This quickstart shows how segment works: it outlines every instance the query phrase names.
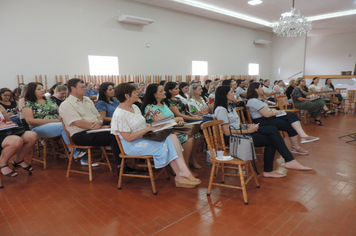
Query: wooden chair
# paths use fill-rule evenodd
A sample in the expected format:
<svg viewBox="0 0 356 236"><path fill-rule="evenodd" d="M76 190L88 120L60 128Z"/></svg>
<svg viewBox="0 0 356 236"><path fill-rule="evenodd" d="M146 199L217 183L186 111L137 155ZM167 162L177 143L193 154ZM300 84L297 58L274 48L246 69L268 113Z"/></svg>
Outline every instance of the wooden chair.
<svg viewBox="0 0 356 236"><path fill-rule="evenodd" d="M356 111L356 90L348 90L348 104L349 102L348 108L346 112L347 114L349 111L350 110L354 110L355 113Z"/></svg>
<svg viewBox="0 0 356 236"><path fill-rule="evenodd" d="M292 104L292 108L289 107L290 105L288 101L288 99L286 95L284 94L280 95L278 95L277 98L279 109L279 110L283 110L288 113L296 113L300 112L300 109L294 108Z"/></svg>
<svg viewBox="0 0 356 236"><path fill-rule="evenodd" d="M169 177L165 168L163 167L156 177L156 178L154 177L152 167L154 167L155 166L151 164L151 160L153 157L152 155L134 156L132 156L125 154L124 150L121 143L120 139L116 134L116 139L119 146L121 152L119 155L122 159L121 163L121 167L125 166L125 159L141 159L146 160L146 165L142 165L140 166L136 164L136 167L147 167L148 169L149 174L148 175L128 174L124 174L123 171L124 168L121 168L120 169L118 185L118 189L120 190L122 185L122 177L124 176L129 177L148 178L151 180L152 190L154 195L157 195L157 193L155 185L155 179L163 172L165 173L167 179L169 179Z"/></svg>
<svg viewBox="0 0 356 236"><path fill-rule="evenodd" d="M66 128L64 122L63 124L63 120L61 120L63 127L69 141L69 143L65 145L69 148L72 148L72 150L75 148L83 149L87 149L88 157L88 166L89 170L88 172L73 170L71 170L71 166L73 159L73 155L74 153L73 150L69 156L69 162L68 164L67 175L65 176L69 177L71 172L83 174L88 174L89 176L89 181L92 181L92 149L97 148L99 147L97 146L82 146L74 144L70 135ZM104 146L100 146L102 153L106 159L106 163L104 162L97 162L98 164L107 165L108 165L110 171L112 171L112 168L110 163Z"/></svg>
<svg viewBox="0 0 356 236"><path fill-rule="evenodd" d="M341 99L343 100L340 102L338 97L336 95L342 96L340 92L340 90L339 90L335 89L337 90L332 91L331 101L333 104L334 110L337 110L335 111L340 112L344 114L345 116L345 99ZM341 110L340 108L341 106Z"/></svg>
<svg viewBox="0 0 356 236"><path fill-rule="evenodd" d="M244 117L242 121L244 121L241 123L248 124L253 124L252 118L249 111L249 107L247 105L246 108L248 120L246 121L245 121ZM241 116L240 119L242 118ZM246 122L248 123L245 123Z"/></svg>
<svg viewBox="0 0 356 236"><path fill-rule="evenodd" d="M65 156L66 154L69 158L69 154L65 144L61 136L56 136L58 137L48 138L40 138L37 143L37 149L36 148L34 153L33 151L32 161L43 163L43 169L46 169L47 167L47 155L49 143L50 143L52 155L53 155L55 158L57 154L61 155L62 153L57 152L56 148L55 147L55 140L59 139L65 151ZM39 158L35 158L35 152L37 151L38 153L38 157L40 156L40 146L39 148L40 142L44 143L43 144L43 158L41 159Z"/></svg>
<svg viewBox="0 0 356 236"><path fill-rule="evenodd" d="M297 109L299 110L299 116L301 120L304 119L304 124L307 125L307 120L308 112L307 110L303 110L301 109L295 108L295 105L293 97L291 100L292 100L292 105L294 106L292 106L294 110L298 110Z"/></svg>
<svg viewBox="0 0 356 236"><path fill-rule="evenodd" d="M248 200L246 186L253 178L258 189L260 187L258 182L257 175L254 170L252 166L251 161L245 161L235 158L230 161L221 161L217 160L215 155L215 151L223 150L227 155L229 155L226 151L221 125L224 121L218 120L207 122L201 125L204 135L206 142L211 153L210 161L213 163L210 176L207 192L207 196L210 196L211 192L212 186L213 185L231 188L238 189L242 189L243 197L245 205L248 205ZM231 185L225 184L225 176L240 176L240 186ZM213 183L214 177L215 169L218 164L222 164L221 172L222 176L221 181L222 183ZM225 173L225 169L229 166L233 165L238 172L237 174ZM220 147L219 143L224 144Z"/></svg>

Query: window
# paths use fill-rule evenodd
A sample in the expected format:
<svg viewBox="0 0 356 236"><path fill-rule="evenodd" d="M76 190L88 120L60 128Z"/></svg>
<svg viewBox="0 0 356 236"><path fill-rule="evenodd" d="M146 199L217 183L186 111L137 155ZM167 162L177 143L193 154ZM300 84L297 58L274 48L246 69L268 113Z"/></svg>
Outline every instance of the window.
<svg viewBox="0 0 356 236"><path fill-rule="evenodd" d="M250 62L249 67L248 74L251 75L259 75L259 64L251 63Z"/></svg>
<svg viewBox="0 0 356 236"><path fill-rule="evenodd" d="M208 62L206 61L192 61L192 75L208 75Z"/></svg>
<svg viewBox="0 0 356 236"><path fill-rule="evenodd" d="M89 69L90 75L119 75L119 70L118 57L110 56L99 56L89 55L88 57L89 65Z"/></svg>

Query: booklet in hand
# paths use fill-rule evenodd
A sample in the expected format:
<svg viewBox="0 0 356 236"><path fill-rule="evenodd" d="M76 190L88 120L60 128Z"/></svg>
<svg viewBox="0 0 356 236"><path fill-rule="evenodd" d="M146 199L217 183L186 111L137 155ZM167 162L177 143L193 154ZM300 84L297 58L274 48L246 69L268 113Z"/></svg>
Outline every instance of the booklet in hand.
<svg viewBox="0 0 356 236"><path fill-rule="evenodd" d="M168 123L171 121L172 121L172 117L170 116L166 118L152 123L151 125L153 126L157 126Z"/></svg>

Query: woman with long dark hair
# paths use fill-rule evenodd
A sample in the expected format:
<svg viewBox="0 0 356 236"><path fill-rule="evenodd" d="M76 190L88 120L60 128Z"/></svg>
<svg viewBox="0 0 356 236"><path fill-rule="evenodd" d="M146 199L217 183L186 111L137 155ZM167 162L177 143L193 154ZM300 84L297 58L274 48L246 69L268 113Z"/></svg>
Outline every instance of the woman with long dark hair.
<svg viewBox="0 0 356 236"><path fill-rule="evenodd" d="M321 112L324 110L325 111L324 116L327 117L328 115L332 115L336 113L335 112L328 109L326 105L326 103L324 99L311 99L307 93L303 90L306 85L305 79L301 77L296 80L296 86L291 94L296 108L306 110L310 112L312 118L314 118L314 124L321 126L323 126L323 125L320 119Z"/></svg>
<svg viewBox="0 0 356 236"><path fill-rule="evenodd" d="M149 85L146 90L144 97L143 103L141 107L141 113L145 116L147 123L150 123L161 120L165 118L170 117L179 125L185 124L183 117L175 117L174 113L172 112L164 101L166 99L166 95L162 85L154 83ZM184 150L183 155L184 153L184 158L187 165L189 165L189 161L192 153L193 147L195 143L195 139L184 134L177 132L175 133L180 141Z"/></svg>
<svg viewBox="0 0 356 236"><path fill-rule="evenodd" d="M50 99L46 99L44 95L45 91L42 84L37 82L32 82L27 84L25 96L24 98L25 102L22 111L23 115L31 130L38 134L38 138L51 138L59 136L63 136L62 137L65 143L69 143L67 136L65 132L62 124L59 118L58 106L54 101ZM80 150L74 150L74 157L76 158L84 156L86 152L80 152ZM85 164L83 161L82 163L84 166Z"/></svg>
<svg viewBox="0 0 356 236"><path fill-rule="evenodd" d="M280 178L287 176L285 174L273 171L273 163L276 150L281 154L285 161L285 168L299 170L311 170L311 168L302 165L294 159L291 153L286 146L285 143L278 130L275 126L260 126L257 124L250 124L241 131L244 133L249 133L253 139L255 147L265 147L264 156L264 170L263 177ZM234 100L234 91L228 86L221 86L217 88L216 93L214 110L214 114L217 120L223 120L223 124L222 127L225 139L225 144L229 146L229 137L231 133L240 133L240 120L238 115L234 109L227 104Z"/></svg>
<svg viewBox="0 0 356 236"><path fill-rule="evenodd" d="M179 92L179 90L178 85L174 82L167 82L165 86L166 98L164 101L172 112L173 112L176 117L181 117L187 122L192 122L202 120L202 116L196 116L192 115L188 112L186 107L180 99L175 97ZM191 157L192 164L195 169L201 169L201 167L198 163L195 157L196 155L192 153L195 152L198 148L200 139L200 134L198 133L193 135L193 137L197 140L195 140Z"/></svg>
<svg viewBox="0 0 356 236"><path fill-rule="evenodd" d="M185 82L181 82L179 85L179 94L175 96L178 98L186 105L188 102L188 96L189 84Z"/></svg>
<svg viewBox="0 0 356 236"><path fill-rule="evenodd" d="M97 102L95 106L99 113L103 118L104 119L104 123L109 124L110 124L112 117L113 114L116 108L118 107L119 103L115 97L114 84L109 82L105 82L100 85L99 90L99 97Z"/></svg>
<svg viewBox="0 0 356 236"><path fill-rule="evenodd" d="M179 140L174 134L170 134L164 141L158 142L142 138L143 135L150 131L153 131L161 127L159 126L154 127L146 124L145 119L142 115L140 110L134 103L138 101L139 95L135 87L128 83L123 83L118 85L115 91L116 96L120 103L120 104L113 114L112 120L111 133L119 136L124 150L129 155L133 155L137 156L142 155L152 155L155 164L155 168L161 168L169 164L170 164L176 175L175 180L176 187L194 188L201 183L201 181L192 176L184 160L184 159Z"/></svg>
<svg viewBox="0 0 356 236"><path fill-rule="evenodd" d="M330 78L327 78L325 81L324 91L335 91L335 88ZM342 102L343 100L343 99L341 94L335 94L336 98L337 97L339 102ZM339 105L342 103L338 104Z"/></svg>
<svg viewBox="0 0 356 236"><path fill-rule="evenodd" d="M294 113L286 113L284 116L275 117L280 114L280 111L268 108L268 104L262 101L259 96L263 94L263 90L260 83L254 82L249 85L247 92L247 97L248 101L247 104L249 111L254 123L258 123L262 126L276 126L279 130L287 132L290 140L292 144L292 153L295 153L305 155L309 153L299 146L298 139L298 133L301 138L301 143L306 143L316 141L320 138L310 136L306 134L301 125L299 117Z"/></svg>

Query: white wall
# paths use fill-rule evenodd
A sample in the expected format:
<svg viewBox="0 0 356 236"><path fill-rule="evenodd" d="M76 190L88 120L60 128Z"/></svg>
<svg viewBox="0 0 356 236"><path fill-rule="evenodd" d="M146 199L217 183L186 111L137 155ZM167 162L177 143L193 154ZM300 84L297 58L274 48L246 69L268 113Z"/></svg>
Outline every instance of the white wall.
<svg viewBox="0 0 356 236"><path fill-rule="evenodd" d="M356 60L356 32L353 33L326 35L311 37L307 37L306 57L306 61L305 65L306 75L341 75L341 71L354 71Z"/></svg>
<svg viewBox="0 0 356 236"><path fill-rule="evenodd" d="M53 84L55 75L89 74L87 55L119 56L120 74L137 74L182 75L191 74L191 60L207 60L209 67L208 74L248 74L248 63L260 63L260 73L263 78L269 77L270 71L271 45L259 46L252 44L255 39L272 40L272 34L168 10L126 0L31 0L0 1L0 50L0 75L1 87L6 87L14 88L17 84L16 75L23 74L26 82L34 81L34 75L47 75L49 87ZM122 14L126 14L154 19L154 23L143 27L125 24L117 22L118 10ZM146 49L146 43L150 43L151 47Z"/></svg>
<svg viewBox="0 0 356 236"><path fill-rule="evenodd" d="M290 77L295 78L302 77L303 73L296 75L294 75L300 72L304 72L305 47L305 42L306 38L303 36L292 38L284 37L280 37L273 35L272 43L271 72L270 77L271 81L283 79L286 79Z"/></svg>

